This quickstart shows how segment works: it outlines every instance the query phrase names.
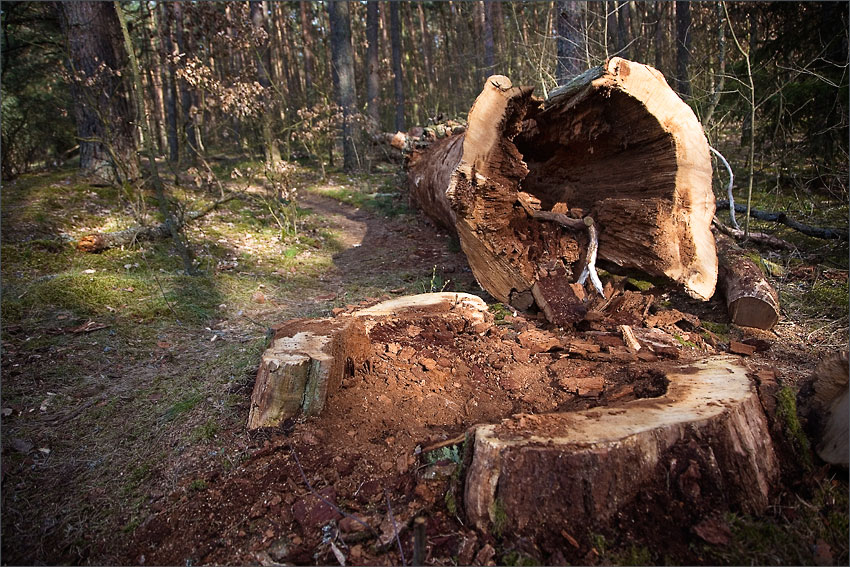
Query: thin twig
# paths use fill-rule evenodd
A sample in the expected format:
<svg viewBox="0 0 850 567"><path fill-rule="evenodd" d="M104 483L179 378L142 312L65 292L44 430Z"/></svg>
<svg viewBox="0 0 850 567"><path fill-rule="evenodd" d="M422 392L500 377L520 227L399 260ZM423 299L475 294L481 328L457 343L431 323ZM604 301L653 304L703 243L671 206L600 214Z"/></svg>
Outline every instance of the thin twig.
<svg viewBox="0 0 850 567"><path fill-rule="evenodd" d="M289 445L289 448L298 468L302 479L310 492L325 504L332 508L342 516L350 518L363 526L371 532L377 538L378 534L372 527L355 516L347 513L325 498L315 490L307 478L293 445Z"/></svg>
<svg viewBox="0 0 850 567"><path fill-rule="evenodd" d="M399 535L399 530L394 517L388 493L385 489L385 497L387 505L388 510L388 514L392 524L400 555L402 565L406 567L407 564L402 547Z"/></svg>

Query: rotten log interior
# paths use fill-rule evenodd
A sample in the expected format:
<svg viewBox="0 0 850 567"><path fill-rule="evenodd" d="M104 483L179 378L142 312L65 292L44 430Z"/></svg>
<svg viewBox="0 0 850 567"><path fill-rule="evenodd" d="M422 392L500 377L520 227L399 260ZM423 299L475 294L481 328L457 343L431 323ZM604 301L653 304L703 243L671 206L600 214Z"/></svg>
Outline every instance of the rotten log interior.
<svg viewBox="0 0 850 567"><path fill-rule="evenodd" d="M710 225L714 210L709 152L703 131L692 111L669 87L661 74L652 68L615 57L603 67L593 69L554 91L546 101L534 98L529 87L514 87L506 76L490 76L470 112L466 133L443 141L412 159L409 174L412 196L435 222L455 229L478 282L496 298L523 310L533 304L532 288L541 278L559 278L564 285L574 281L582 270L588 235L536 216L533 211L551 211L572 218L592 217L599 232L599 256L616 264L674 280L695 298L706 299L713 295L717 274L717 260Z"/></svg>

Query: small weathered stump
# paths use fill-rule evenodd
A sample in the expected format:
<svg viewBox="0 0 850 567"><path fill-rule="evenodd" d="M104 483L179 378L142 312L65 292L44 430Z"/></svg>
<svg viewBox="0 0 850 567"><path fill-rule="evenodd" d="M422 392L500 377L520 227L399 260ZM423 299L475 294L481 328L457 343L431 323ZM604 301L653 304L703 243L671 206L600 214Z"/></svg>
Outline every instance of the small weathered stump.
<svg viewBox="0 0 850 567"><path fill-rule="evenodd" d="M402 297L335 318L292 320L276 328L271 345L263 354L251 400L248 429L279 425L286 418L298 415L318 415L324 407L328 394L338 387L346 375L351 376L356 368L368 363L370 348L367 331L384 317L412 318L425 315L453 314L474 323L482 323L487 304L478 297L463 293L433 293Z"/></svg>

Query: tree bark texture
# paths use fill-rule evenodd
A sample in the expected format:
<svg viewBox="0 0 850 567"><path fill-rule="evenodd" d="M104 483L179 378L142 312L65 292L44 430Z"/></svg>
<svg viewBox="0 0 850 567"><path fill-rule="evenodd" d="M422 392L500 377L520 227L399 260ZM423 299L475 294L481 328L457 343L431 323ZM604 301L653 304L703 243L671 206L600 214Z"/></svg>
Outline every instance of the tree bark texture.
<svg viewBox="0 0 850 567"><path fill-rule="evenodd" d="M470 111L467 132L441 141L411 158L409 172L411 196L434 221L449 228L454 227L477 281L498 300L516 305L529 301L533 285L543 277L561 277L564 287L578 276L582 268L577 265L588 245L588 234L541 218L539 211L575 218L592 217L599 232L598 257L678 282L691 296L705 300L713 295L717 277L717 258L710 224L715 211L708 143L694 114L668 86L661 74L649 67L615 57L602 67L591 69L551 93L545 102L533 97L529 87L513 87L508 77L491 76Z"/></svg>
<svg viewBox="0 0 850 567"><path fill-rule="evenodd" d="M355 127L353 116L356 111L356 97L353 55L351 37L349 2L334 0L328 2L328 11L331 34L331 43L333 74L338 103L342 110L343 116L343 166L345 171L350 172L357 168L358 162L354 145L355 141Z"/></svg>
<svg viewBox="0 0 850 567"><path fill-rule="evenodd" d="M105 183L118 183L139 177L139 166L136 152L134 111L128 88L120 76L127 63L127 55L122 45L118 21L112 4L92 1L60 2L61 22L66 35L71 75L71 91L74 102L74 113L80 145L80 168L83 173Z"/></svg>
<svg viewBox="0 0 850 567"><path fill-rule="evenodd" d="M258 81L264 91L263 100L263 108L261 116L261 122L264 156L267 163L276 163L280 161L280 152L272 128L273 112L271 90L271 62L269 42L269 32L266 28L264 14L264 3L258 0L252 0L250 4L250 11L253 30L258 37L263 37L267 38L260 46L256 47L255 62L257 71Z"/></svg>
<svg viewBox="0 0 850 567"><path fill-rule="evenodd" d="M764 276L761 270L731 238L722 234L716 234L719 269L718 284L726 299L727 307L732 322L738 325L769 330L779 321L779 296Z"/></svg>

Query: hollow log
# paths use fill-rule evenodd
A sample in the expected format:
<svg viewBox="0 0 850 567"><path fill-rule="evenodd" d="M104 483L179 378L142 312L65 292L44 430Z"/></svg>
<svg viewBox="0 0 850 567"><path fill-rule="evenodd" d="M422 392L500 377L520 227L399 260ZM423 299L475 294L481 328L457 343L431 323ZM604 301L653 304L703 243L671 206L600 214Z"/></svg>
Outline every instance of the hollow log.
<svg viewBox="0 0 850 567"><path fill-rule="evenodd" d="M574 531L603 526L645 486L653 482L668 483L664 493L695 506L703 493L721 494L730 506L749 512L761 512L769 503L770 490L779 472L767 422L757 396L743 368L730 357L714 357L667 374L669 382L665 396L635 400L622 405L568 413L514 416L497 424L474 427L472 460L465 477L464 504L467 517L480 530L538 535L542 532Z"/></svg>
<svg viewBox="0 0 850 567"><path fill-rule="evenodd" d="M438 142L411 161L409 175L412 197L437 224L455 229L478 283L498 300L518 306L532 302L531 290L539 279L557 274L565 285L576 280L583 268L581 260L588 246L588 234L538 215L551 212L577 219L592 217L599 235L598 256L619 265L670 278L696 298L707 299L713 294L717 276L717 260L710 224L715 210L708 143L693 112L668 86L661 73L647 66L613 57L605 66L592 69L552 92L546 101L533 97L530 87L514 87L506 76L491 76L470 110L467 132ZM520 201L521 193L530 195L533 208Z"/></svg>
<svg viewBox="0 0 850 567"><path fill-rule="evenodd" d="M730 237L716 233L719 268L719 287L726 299L727 308L732 322L738 325L769 330L779 321L779 299L775 290L765 278L761 270Z"/></svg>

